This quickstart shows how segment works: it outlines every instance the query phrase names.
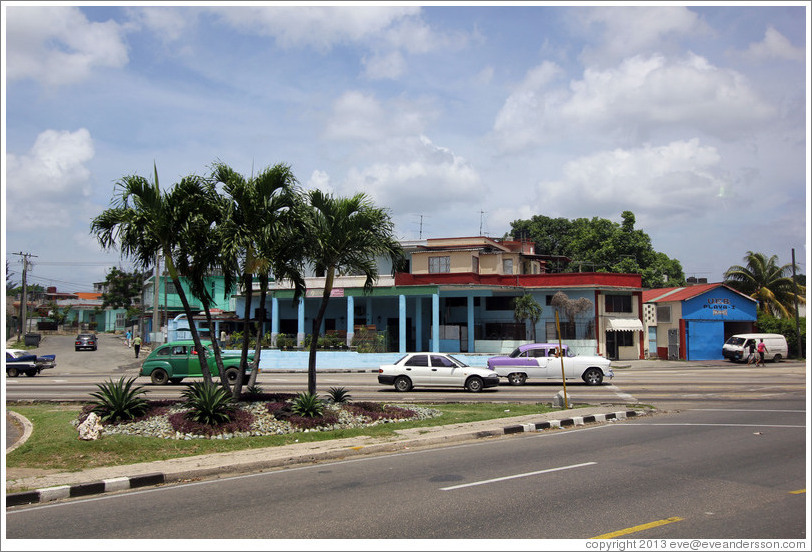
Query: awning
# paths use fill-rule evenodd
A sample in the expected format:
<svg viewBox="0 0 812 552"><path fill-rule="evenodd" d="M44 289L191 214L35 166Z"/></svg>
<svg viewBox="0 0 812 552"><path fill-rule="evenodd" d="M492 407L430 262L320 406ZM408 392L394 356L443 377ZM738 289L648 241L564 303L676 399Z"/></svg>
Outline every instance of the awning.
<svg viewBox="0 0 812 552"><path fill-rule="evenodd" d="M607 320L607 324L606 331L643 331L643 328L641 320L636 318L611 318Z"/></svg>

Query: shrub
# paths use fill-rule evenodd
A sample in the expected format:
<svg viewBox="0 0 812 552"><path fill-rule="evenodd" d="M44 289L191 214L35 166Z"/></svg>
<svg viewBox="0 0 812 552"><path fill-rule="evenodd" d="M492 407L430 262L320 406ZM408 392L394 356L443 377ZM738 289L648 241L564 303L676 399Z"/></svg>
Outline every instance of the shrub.
<svg viewBox="0 0 812 552"><path fill-rule="evenodd" d="M300 393L292 400L291 409L294 414L305 417L318 417L322 415L323 409L323 401L319 398L317 394L305 393Z"/></svg>
<svg viewBox="0 0 812 552"><path fill-rule="evenodd" d="M186 416L191 420L212 426L229 422L233 413L233 401L230 393L218 385L204 381L196 381L186 385L187 389L182 394L185 406L189 408Z"/></svg>
<svg viewBox="0 0 812 552"><path fill-rule="evenodd" d="M331 400L336 404L345 403L351 399L351 396L346 388L342 387L332 387L328 390L328 394Z"/></svg>
<svg viewBox="0 0 812 552"><path fill-rule="evenodd" d="M343 408L354 415L367 417L373 421L383 419L407 419L415 417L417 415L415 411L400 407L370 402L361 402L343 406Z"/></svg>
<svg viewBox="0 0 812 552"><path fill-rule="evenodd" d="M308 417L297 415L292 415L287 419L291 424L298 429L313 429L319 427L327 427L338 423L338 418L335 414L329 413L322 416Z"/></svg>
<svg viewBox="0 0 812 552"><path fill-rule="evenodd" d="M89 394L97 399L91 411L97 413L104 422L114 422L120 420L130 420L143 414L148 409L148 402L141 396L145 391L142 386L132 387L135 377L125 380L123 376L116 384L111 380L105 383L97 384L99 391Z"/></svg>
<svg viewBox="0 0 812 552"><path fill-rule="evenodd" d="M254 420L254 416L250 412L238 409L231 414L231 419L227 422L216 425L212 425L204 423L191 419L183 412L170 415L168 420L173 429L181 433L206 436L211 436L228 433L246 432L250 431L251 425Z"/></svg>

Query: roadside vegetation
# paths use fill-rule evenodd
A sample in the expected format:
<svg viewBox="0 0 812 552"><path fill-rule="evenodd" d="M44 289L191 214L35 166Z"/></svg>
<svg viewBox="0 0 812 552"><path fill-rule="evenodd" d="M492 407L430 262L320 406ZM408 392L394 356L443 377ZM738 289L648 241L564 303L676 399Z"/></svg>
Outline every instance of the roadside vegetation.
<svg viewBox="0 0 812 552"><path fill-rule="evenodd" d="M99 440L85 441L77 439L76 422L94 407L94 403L37 403L33 404L8 404L7 409L19 413L33 424L33 432L26 442L6 456L7 468L32 468L46 470L73 471L105 466L147 462L214 453L239 451L246 449L281 446L301 442L311 442L361 436L382 437L394 436L396 431L411 428L428 427L550 412L560 410L547 404L475 403L420 404L415 406L435 410L440 414L430 418L400 421L360 427L322 431L302 430L284 434L240 437L225 439L172 439L116 434L104 434ZM340 402L348 408L360 407L365 410L372 408L371 403ZM411 405L398 405L406 409Z"/></svg>

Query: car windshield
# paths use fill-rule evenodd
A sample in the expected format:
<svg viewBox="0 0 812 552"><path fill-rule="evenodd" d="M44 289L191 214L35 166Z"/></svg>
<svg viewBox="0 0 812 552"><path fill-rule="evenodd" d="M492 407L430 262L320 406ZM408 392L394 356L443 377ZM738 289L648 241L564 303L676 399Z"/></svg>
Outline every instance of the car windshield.
<svg viewBox="0 0 812 552"><path fill-rule="evenodd" d="M454 363L459 367L468 367L468 365L456 358L450 355L446 355L447 359L451 360Z"/></svg>
<svg viewBox="0 0 812 552"><path fill-rule="evenodd" d="M509 358L515 358L519 357L522 353L521 349L520 348L516 348L513 352L510 353Z"/></svg>
<svg viewBox="0 0 812 552"><path fill-rule="evenodd" d="M740 346L745 343L745 338L737 337L732 337L727 341L727 345L728 344L736 346Z"/></svg>

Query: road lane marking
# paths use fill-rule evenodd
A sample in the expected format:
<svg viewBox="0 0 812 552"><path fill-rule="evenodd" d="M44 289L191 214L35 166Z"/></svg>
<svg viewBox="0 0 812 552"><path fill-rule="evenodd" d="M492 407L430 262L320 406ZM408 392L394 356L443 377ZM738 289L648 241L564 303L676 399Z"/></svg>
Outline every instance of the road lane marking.
<svg viewBox="0 0 812 552"><path fill-rule="evenodd" d="M570 469L592 465L596 464L596 462L588 462L585 463L531 472L502 477L493 479L478 481L470 483L447 487L441 488L442 491L454 490L462 488L475 486L497 482L513 479L548 473Z"/></svg>
<svg viewBox="0 0 812 552"><path fill-rule="evenodd" d="M639 401L633 396L627 393L623 392L613 384L609 384L607 387L611 390L620 398L630 403L635 403Z"/></svg>
<svg viewBox="0 0 812 552"><path fill-rule="evenodd" d="M805 489L799 489L801 490L791 491L788 493L792 494L803 494L806 492Z"/></svg>
<svg viewBox="0 0 812 552"><path fill-rule="evenodd" d="M633 533L668 524L683 520L684 518L676 517L669 518L652 522L605 534L594 537L591 539L608 539Z"/></svg>
<svg viewBox="0 0 812 552"><path fill-rule="evenodd" d="M699 408L690 409L688 410L697 411L702 411L725 412L765 412L788 413L805 413L805 410L775 410L761 409L763 410L755 409L712 409L708 408L702 409Z"/></svg>

